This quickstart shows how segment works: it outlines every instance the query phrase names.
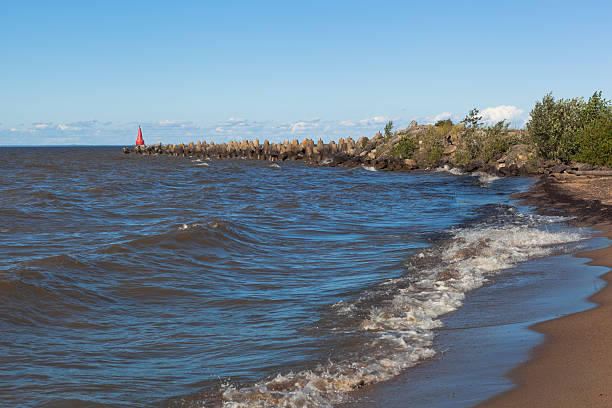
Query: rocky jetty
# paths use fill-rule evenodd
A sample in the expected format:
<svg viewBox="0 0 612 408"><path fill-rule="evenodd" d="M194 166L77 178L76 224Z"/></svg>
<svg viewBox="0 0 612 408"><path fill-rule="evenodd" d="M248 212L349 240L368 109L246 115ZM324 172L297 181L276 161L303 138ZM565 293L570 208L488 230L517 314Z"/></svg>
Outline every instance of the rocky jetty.
<svg viewBox="0 0 612 408"><path fill-rule="evenodd" d="M133 153L145 155L163 154L167 155L219 159L239 158L263 160L276 162L287 161L303 161L310 164L336 166L370 166L379 170L412 170L418 167L415 161L411 159L404 159L387 154L376 154L387 147L381 135L377 134L372 140L365 137L360 138L356 141L351 138L342 139L325 144L321 139L316 142L311 139L297 140L286 140L282 143L274 143L266 140L262 143L257 140L232 141L227 143L201 142L185 144L162 144L137 146L123 149L124 153Z"/></svg>
<svg viewBox="0 0 612 408"><path fill-rule="evenodd" d="M539 159L533 145L517 143L509 144L503 153L498 151L488 155L484 148L489 141L483 138L484 133L468 133L462 125L452 125L445 127L412 124L407 128L384 137L379 131L373 138L361 137L355 141L351 137L325 143L320 139L316 141L306 138L301 141L295 140L286 140L280 144L265 140L262 144L258 139L219 143L200 141L187 144L173 144L141 145L122 149L127 154L184 156L200 158L223 159L239 158L263 160L275 162L290 161L301 161L314 165L339 166L361 166L379 170L423 170L447 166L467 172L479 171L504 176L514 176L535 175L548 176L554 174L601 171L608 172L608 169L582 164L569 165L550 161L546 162ZM523 130L514 130L503 136L509 140L519 141L524 139ZM473 153L475 140L480 143L478 155Z"/></svg>

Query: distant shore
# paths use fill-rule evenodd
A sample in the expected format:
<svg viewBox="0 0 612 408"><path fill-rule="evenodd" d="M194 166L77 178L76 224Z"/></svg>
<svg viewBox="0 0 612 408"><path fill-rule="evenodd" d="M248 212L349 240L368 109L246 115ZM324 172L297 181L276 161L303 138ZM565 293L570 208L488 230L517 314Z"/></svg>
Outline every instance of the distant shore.
<svg viewBox="0 0 612 408"><path fill-rule="evenodd" d="M525 407L529 406L562 408L589 407L612 407L612 351L609 346L612 332L612 251L611 247L581 253L576 256L593 259L589 264L607 267L611 270L601 277L607 282L604 288L588 300L598 304L595 308L536 324L531 329L546 335L547 341L534 350L532 359L521 365L509 374L517 386L476 406L482 408ZM537 205L542 212L560 211L575 218L571 222L580 225L588 225L602 232L602 236L612 239L612 177L557 176L540 181L531 191L520 195L528 204Z"/></svg>

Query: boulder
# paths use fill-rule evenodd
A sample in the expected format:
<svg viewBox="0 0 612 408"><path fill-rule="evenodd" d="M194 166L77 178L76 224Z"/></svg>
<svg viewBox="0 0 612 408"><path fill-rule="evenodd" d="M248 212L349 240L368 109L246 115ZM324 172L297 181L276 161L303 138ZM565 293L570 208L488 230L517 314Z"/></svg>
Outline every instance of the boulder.
<svg viewBox="0 0 612 408"><path fill-rule="evenodd" d="M413 159L404 159L403 162L403 167L407 169L408 170L412 170L417 168L418 166L415 160Z"/></svg>
<svg viewBox="0 0 612 408"><path fill-rule="evenodd" d="M448 145L448 146L444 148L443 153L447 155L452 153L456 151L457 150L457 146L455 145Z"/></svg>

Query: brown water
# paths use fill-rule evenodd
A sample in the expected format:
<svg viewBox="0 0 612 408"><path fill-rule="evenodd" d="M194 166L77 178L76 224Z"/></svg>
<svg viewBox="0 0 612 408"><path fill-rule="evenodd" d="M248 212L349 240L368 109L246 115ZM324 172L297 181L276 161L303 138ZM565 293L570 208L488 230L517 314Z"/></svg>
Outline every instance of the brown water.
<svg viewBox="0 0 612 408"><path fill-rule="evenodd" d="M550 217L540 217L508 200L507 194L529 187L531 180L518 178L494 180L476 175L451 175L443 173L372 172L364 169L310 167L300 163L274 164L245 160L197 161L189 158L124 156L118 148L1 148L0 153L0 406L92 407L299 406L329 406L346 400L354 390L394 378L436 354L434 337L443 324L439 317L462 306L468 293L507 271L524 261L566 251L583 236Z"/></svg>

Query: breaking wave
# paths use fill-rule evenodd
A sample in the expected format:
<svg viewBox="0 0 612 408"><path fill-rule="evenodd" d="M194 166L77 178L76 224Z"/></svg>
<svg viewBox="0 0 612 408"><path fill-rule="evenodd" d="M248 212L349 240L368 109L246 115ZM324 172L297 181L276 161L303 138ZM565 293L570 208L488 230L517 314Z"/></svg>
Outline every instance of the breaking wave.
<svg viewBox="0 0 612 408"><path fill-rule="evenodd" d="M479 288L492 277L527 260L546 256L556 251L564 251L566 245L584 239L580 233L549 229L546 225L563 220L559 217L543 217L519 213L511 208L501 214L495 214L479 225L450 230L450 238L439 245L421 252L412 257L407 266L409 272L399 278L387 280L362 297L351 301L342 301L332 306L338 317L347 316L361 316L356 325L341 328L349 334L353 331L366 336L367 340L355 352L343 359L327 362L309 370L279 374L274 377L246 386L224 384L221 398L223 407L330 407L345 400L349 391L390 379L415 364L436 354L434 347L435 330L443 326L440 316L460 308L468 291Z"/></svg>

